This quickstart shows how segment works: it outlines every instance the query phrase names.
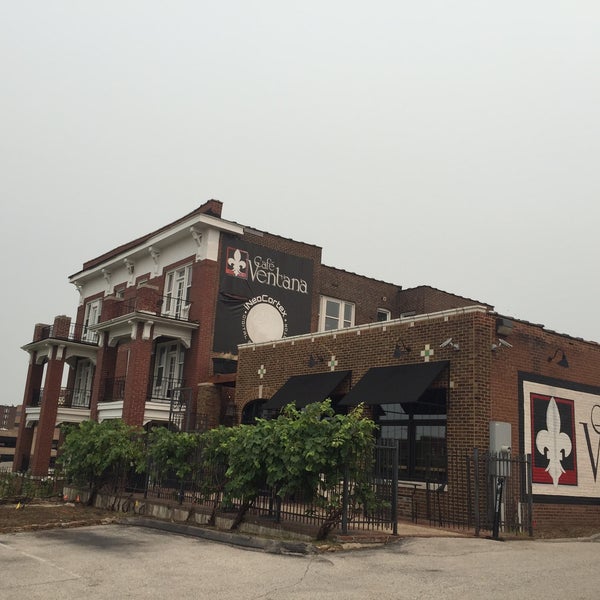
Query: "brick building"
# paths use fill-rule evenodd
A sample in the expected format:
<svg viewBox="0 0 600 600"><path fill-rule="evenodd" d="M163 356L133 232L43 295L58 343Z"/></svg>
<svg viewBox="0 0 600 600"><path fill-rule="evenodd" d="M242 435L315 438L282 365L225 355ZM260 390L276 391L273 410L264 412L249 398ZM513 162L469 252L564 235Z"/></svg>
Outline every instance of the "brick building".
<svg viewBox="0 0 600 600"><path fill-rule="evenodd" d="M16 445L17 433L17 413L18 407L5 405L0 405L0 471L11 469L14 458L14 453Z"/></svg>
<svg viewBox="0 0 600 600"><path fill-rule="evenodd" d="M390 321L369 323L340 330L322 332L266 343L240 345L236 395L237 408L249 417L260 409L276 411L289 401L299 406L330 397L341 412L362 401L379 426L379 436L400 440L400 486L415 491L432 474L443 483L442 495L452 493L466 507L469 492L448 457L462 457L476 449L532 456L533 522L537 525L577 523L583 519L600 524L600 478L598 474L600 439L600 345L548 331L544 327L498 315L490 307L472 304L451 309L452 296L428 288L400 291L402 317Z"/></svg>
<svg viewBox="0 0 600 600"><path fill-rule="evenodd" d="M199 429L238 422L240 414L235 398L238 344L250 341L258 343L315 332L398 318L404 314L475 304L469 300L425 287L403 291L401 287L322 265L320 248L247 227L221 218L222 204L213 199L178 220L84 263L82 269L69 278L81 295L76 317L57 316L52 324L36 324L32 341L23 346L30 356L14 469L43 474L49 469L55 426L65 423L121 418L130 424L148 426L169 422L177 428Z"/></svg>

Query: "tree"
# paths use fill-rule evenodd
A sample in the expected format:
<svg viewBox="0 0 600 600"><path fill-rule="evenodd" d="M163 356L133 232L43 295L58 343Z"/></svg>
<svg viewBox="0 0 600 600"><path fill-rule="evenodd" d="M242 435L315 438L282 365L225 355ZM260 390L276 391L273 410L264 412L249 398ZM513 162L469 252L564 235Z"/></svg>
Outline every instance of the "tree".
<svg viewBox="0 0 600 600"><path fill-rule="evenodd" d="M353 486L349 498L350 502L365 506L374 499L365 483L371 465L375 425L373 421L364 417L362 405L346 415L335 414L328 399L321 403L312 403L300 412L292 405L287 406L274 424L276 435L271 437L274 442L267 466L267 481L275 488L278 495L295 494L312 501L325 510L326 515L317 537L322 540L341 520L344 508L342 482L352 480Z"/></svg>
<svg viewBox="0 0 600 600"><path fill-rule="evenodd" d="M179 502L183 502L183 496L185 480L196 474L197 468L197 458L200 441L200 437L198 433L174 432L164 427L155 427L150 432L147 439L148 443L147 453L154 476L161 480L165 477L174 475L179 484Z"/></svg>
<svg viewBox="0 0 600 600"><path fill-rule="evenodd" d="M126 475L132 466L138 472L143 471L145 466L143 437L144 433L142 428L125 425L122 420L108 420L101 423L86 420L77 426L70 426L66 428L65 440L61 446L57 463L62 469L69 481L79 485L86 485L91 493L87 504L92 505L99 490L110 482L115 483Z"/></svg>
<svg viewBox="0 0 600 600"><path fill-rule="evenodd" d="M154 427L148 435L148 455L158 475L163 476L169 471L173 472L181 482L194 471L194 460L200 444L200 434L183 432L173 432L164 427Z"/></svg>
<svg viewBox="0 0 600 600"><path fill-rule="evenodd" d="M346 477L354 481L353 493L355 501L365 503L368 499L365 486L361 484L368 470L372 452L375 424L364 416L361 406L347 415L336 415L328 401L311 404L300 412L292 405L287 406L279 417L273 420L257 419L256 424L213 430L203 434L205 444L203 460L217 460L226 464L226 479L223 487L225 500L239 499L241 504L232 528L236 528L261 491L269 487L279 499L292 494L314 502L326 510L327 515L319 535L323 537L341 520L343 505L340 484Z"/></svg>

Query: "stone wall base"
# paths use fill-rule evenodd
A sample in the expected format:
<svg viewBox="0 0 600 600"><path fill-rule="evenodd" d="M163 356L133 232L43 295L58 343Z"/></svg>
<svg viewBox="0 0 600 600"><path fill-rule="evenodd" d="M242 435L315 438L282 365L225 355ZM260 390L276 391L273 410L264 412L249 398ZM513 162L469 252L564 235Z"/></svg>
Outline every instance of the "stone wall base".
<svg viewBox="0 0 600 600"><path fill-rule="evenodd" d="M136 498L131 495L115 495L98 493L93 506L97 508L119 512L130 516L135 515L154 518L166 521L202 526L208 526L209 513L201 507L196 508L166 503L161 503L148 499ZM286 529L275 523L268 526L248 520L243 522L236 532L243 534L267 536L278 539L293 539L307 541L314 540L313 536ZM66 501L86 503L89 499L91 492L70 486L64 486L63 491L63 497ZM235 514L230 516L218 515L214 527L221 530L230 530Z"/></svg>

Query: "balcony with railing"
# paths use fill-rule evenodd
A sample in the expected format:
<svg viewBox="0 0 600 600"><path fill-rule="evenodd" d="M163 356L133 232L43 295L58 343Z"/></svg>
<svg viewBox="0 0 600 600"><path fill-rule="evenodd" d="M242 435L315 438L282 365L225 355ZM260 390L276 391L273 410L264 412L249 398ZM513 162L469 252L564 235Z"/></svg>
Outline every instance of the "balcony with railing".
<svg viewBox="0 0 600 600"><path fill-rule="evenodd" d="M137 313L149 314L178 321L188 322L192 302L181 298L177 298L170 295L165 296L158 294L154 289L141 287L135 297L123 299L112 297L108 297L104 299L100 323L109 321Z"/></svg>
<svg viewBox="0 0 600 600"><path fill-rule="evenodd" d="M115 377L111 378L106 378L103 383L100 400L100 402L116 402L123 401L125 396L125 389L126 377Z"/></svg>
<svg viewBox="0 0 600 600"><path fill-rule="evenodd" d="M60 408L89 409L90 405L91 394L91 390L72 388L61 388L58 399L57 406ZM44 401L46 401L43 388L33 391L30 406L35 408L37 407L41 407Z"/></svg>
<svg viewBox="0 0 600 600"><path fill-rule="evenodd" d="M183 379L176 378L154 377L151 382L149 392L147 398L148 401L165 403L169 404L173 401L177 402L181 397L184 390L188 390ZM103 383L100 402L114 402L123 401L125 397L125 391L126 377L115 377L113 378L106 378Z"/></svg>
<svg viewBox="0 0 600 600"><path fill-rule="evenodd" d="M148 397L149 401L170 404L173 402L177 403L181 400L182 392L185 388L185 380L178 378L154 377L152 381L150 391Z"/></svg>
<svg viewBox="0 0 600 600"><path fill-rule="evenodd" d="M54 339L94 345L98 345L98 333L81 324L73 323L67 327L61 326L63 324L45 325L39 329L38 336L38 340Z"/></svg>

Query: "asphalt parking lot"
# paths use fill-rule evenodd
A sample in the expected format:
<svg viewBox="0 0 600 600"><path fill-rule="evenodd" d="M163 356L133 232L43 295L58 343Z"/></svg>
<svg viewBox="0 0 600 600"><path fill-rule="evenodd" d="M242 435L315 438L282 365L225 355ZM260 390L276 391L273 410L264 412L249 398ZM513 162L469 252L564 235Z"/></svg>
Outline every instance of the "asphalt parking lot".
<svg viewBox="0 0 600 600"><path fill-rule="evenodd" d="M528 541L500 542L470 538L447 538L407 539L379 548L319 554L281 555L246 549L212 541L135 526L111 525L0 535L0 599L14 600L57 599L84 597L88 599L122 599L186 598L283 600L440 598L449 599L597 599L600 595L600 538L583 541Z"/></svg>

